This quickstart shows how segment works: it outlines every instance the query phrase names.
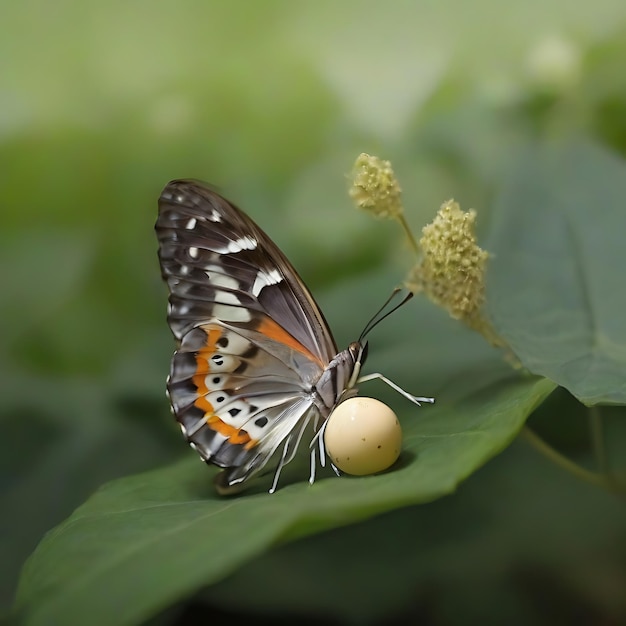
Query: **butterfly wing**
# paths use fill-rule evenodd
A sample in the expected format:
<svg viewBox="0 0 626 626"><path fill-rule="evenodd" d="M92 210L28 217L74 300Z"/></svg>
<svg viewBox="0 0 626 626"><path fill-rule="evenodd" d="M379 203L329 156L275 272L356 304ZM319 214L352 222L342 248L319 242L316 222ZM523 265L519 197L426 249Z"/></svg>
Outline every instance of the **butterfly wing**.
<svg viewBox="0 0 626 626"><path fill-rule="evenodd" d="M319 418L320 410L313 402L311 390L337 350L326 321L305 285L284 255L265 233L240 210L202 183L182 180L168 183L161 196L156 227L162 273L169 287L168 323L180 345L172 360L168 389L173 411L187 438L205 460L230 469L222 479L222 491L239 485L261 470L284 441L283 462L289 462L308 422Z"/></svg>
<svg viewBox="0 0 626 626"><path fill-rule="evenodd" d="M323 362L328 362L338 352L327 323L309 291L289 261L269 237L242 211L200 181L176 180L166 186L159 201L159 216L156 227L160 245L160 257L163 276L170 288L170 308L169 319L172 330L178 340L200 321L215 317L243 322L247 311L257 311L280 323L281 327ZM219 305L229 306L229 311Z"/></svg>

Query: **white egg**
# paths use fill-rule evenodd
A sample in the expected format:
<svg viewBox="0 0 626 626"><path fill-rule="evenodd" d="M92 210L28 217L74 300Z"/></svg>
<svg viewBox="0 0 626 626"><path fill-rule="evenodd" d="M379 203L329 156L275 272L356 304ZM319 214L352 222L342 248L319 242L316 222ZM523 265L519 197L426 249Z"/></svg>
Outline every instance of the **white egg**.
<svg viewBox="0 0 626 626"><path fill-rule="evenodd" d="M348 474L357 475L368 475L386 470L398 459L402 444L402 433L400 424L394 412L385 404L375 399L366 397L353 397L341 403L329 416L324 435L324 441L327 453L336 467Z"/></svg>

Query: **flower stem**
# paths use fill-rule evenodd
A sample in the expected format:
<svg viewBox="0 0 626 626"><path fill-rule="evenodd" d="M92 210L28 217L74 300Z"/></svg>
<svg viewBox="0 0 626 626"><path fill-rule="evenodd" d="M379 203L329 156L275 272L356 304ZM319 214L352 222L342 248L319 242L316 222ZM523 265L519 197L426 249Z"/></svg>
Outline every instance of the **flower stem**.
<svg viewBox="0 0 626 626"><path fill-rule="evenodd" d="M396 219L397 219L405 233L409 241L411 247L415 254L419 257L420 252L419 247L407 222L403 214L399 214Z"/></svg>
<svg viewBox="0 0 626 626"><path fill-rule="evenodd" d="M597 406L589 408L589 421L590 435L595 456L598 467L601 472L608 475L611 473L607 455L603 432L603 422L601 413Z"/></svg>
<svg viewBox="0 0 626 626"><path fill-rule="evenodd" d="M552 447L527 426L522 429L521 434L532 446L546 457L563 469L569 472L584 481L607 490L613 493L624 493L624 488L615 481L614 477L586 469L567 458Z"/></svg>

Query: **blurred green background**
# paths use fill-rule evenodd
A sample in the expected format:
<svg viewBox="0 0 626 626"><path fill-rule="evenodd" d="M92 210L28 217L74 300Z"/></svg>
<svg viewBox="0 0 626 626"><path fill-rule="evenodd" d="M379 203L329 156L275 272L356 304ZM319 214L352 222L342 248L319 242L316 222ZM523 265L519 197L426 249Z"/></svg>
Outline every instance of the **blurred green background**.
<svg viewBox="0 0 626 626"><path fill-rule="evenodd" d="M417 231L449 197L478 210L486 233L493 189L510 154L529 139L581 135L626 154L626 6L622 1L501 3L496 1L296 2L279 1L82 3L31 1L0 6L0 187L1 191L0 274L2 280L0 349L1 438L0 599L5 612L10 606L21 564L42 537L106 480L165 464L190 453L169 414L163 387L173 343L165 322L166 291L160 280L153 229L157 196L170 179L190 176L210 181L255 217L285 251L324 306L344 282L385 265L403 276L407 259L397 231L351 210L345 180L355 157L364 150L391 159L402 184L409 221ZM405 623L408 618L426 624L497 623L518 624L626 624L626 515L622 502L563 473L518 442L465 483L456 496L280 547L186 604L158 617L157 623L192 623L196 619L221 621L243 613L275 624L308 614L312 623ZM532 419L569 454L584 460L587 434L584 410L562 392ZM364 322L359 307L326 310L340 346L355 338ZM273 593L255 583L270 577ZM611 410L617 425L621 409Z"/></svg>

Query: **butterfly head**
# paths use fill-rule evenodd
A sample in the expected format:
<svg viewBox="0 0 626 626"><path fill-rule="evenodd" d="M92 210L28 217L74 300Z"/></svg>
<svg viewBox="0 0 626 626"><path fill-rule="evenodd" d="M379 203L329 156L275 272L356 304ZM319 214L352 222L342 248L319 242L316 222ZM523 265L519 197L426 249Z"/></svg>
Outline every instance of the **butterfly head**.
<svg viewBox="0 0 626 626"><path fill-rule="evenodd" d="M352 389L356 384L360 374L361 369L367 358L368 352L368 344L367 340L360 340L351 343L347 350L354 365L353 366L352 373L347 384L347 389Z"/></svg>
<svg viewBox="0 0 626 626"><path fill-rule="evenodd" d="M353 357L355 362L362 364L366 361L368 353L368 341L359 340L351 343L348 348L349 352Z"/></svg>

